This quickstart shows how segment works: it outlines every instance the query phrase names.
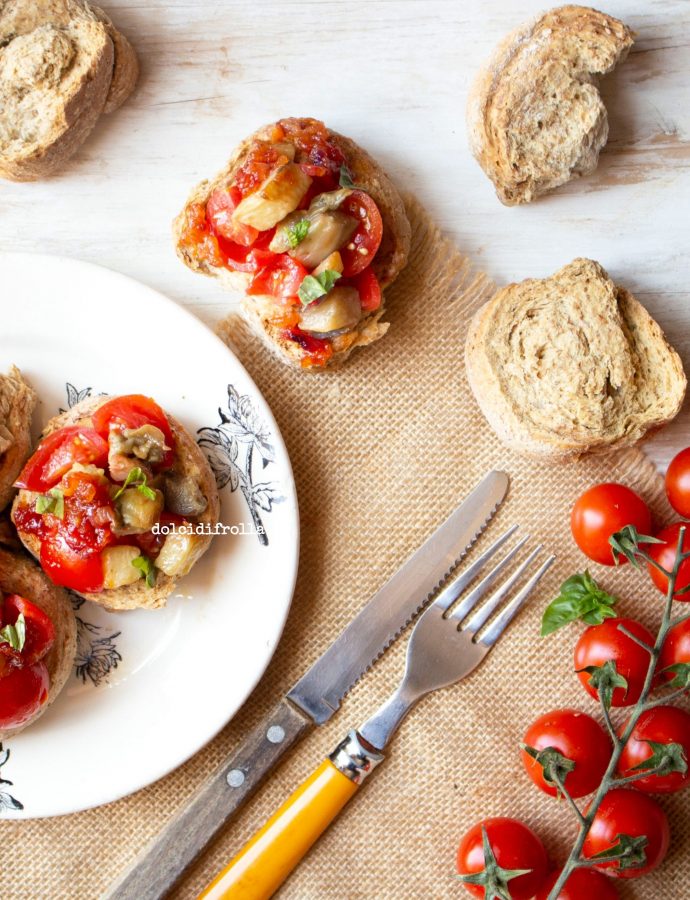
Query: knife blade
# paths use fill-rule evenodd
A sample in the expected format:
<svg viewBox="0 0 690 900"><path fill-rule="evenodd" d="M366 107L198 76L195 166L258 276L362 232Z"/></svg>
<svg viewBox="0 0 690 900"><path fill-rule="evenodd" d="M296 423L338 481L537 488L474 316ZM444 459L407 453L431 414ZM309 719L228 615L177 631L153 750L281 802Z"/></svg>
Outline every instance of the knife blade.
<svg viewBox="0 0 690 900"><path fill-rule="evenodd" d="M234 755L223 763L189 803L161 832L104 895L105 900L158 900L166 896L220 830L255 791L284 754L312 727L326 722L337 710L345 695L404 629L435 592L487 525L507 493L509 482L507 473L493 471L488 474L446 520L383 586L261 724L248 737Z"/></svg>

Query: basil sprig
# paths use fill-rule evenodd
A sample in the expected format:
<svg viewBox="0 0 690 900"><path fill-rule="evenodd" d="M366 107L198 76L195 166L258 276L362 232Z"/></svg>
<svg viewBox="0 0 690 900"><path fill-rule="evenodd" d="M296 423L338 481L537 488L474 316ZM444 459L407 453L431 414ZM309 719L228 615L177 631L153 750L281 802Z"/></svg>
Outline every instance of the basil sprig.
<svg viewBox="0 0 690 900"><path fill-rule="evenodd" d="M0 631L0 643L7 643L14 650L18 652L22 651L24 647L26 638L26 627L24 614L20 613L15 623L4 626Z"/></svg>
<svg viewBox="0 0 690 900"><path fill-rule="evenodd" d="M35 511L40 514L50 513L62 519L64 515L64 494L59 488L52 488L45 494L41 494L36 498Z"/></svg>
<svg viewBox="0 0 690 900"><path fill-rule="evenodd" d="M614 608L617 598L609 594L599 586L587 570L583 573L572 576L561 585L559 596L554 599L545 610L542 620L541 635L545 636L578 619L589 625L600 625L605 619L615 617L616 614Z"/></svg>
<svg viewBox="0 0 690 900"><path fill-rule="evenodd" d="M341 273L328 269L317 275L307 275L303 280L298 291L298 295L303 305L307 305L330 292L337 280L341 277Z"/></svg>
<svg viewBox="0 0 690 900"><path fill-rule="evenodd" d="M136 487L139 492L149 500L155 500L156 496L155 491L147 485L147 479L146 475L140 467L133 467L128 474L125 481L115 494L113 499L117 499L122 495L126 488L131 486Z"/></svg>

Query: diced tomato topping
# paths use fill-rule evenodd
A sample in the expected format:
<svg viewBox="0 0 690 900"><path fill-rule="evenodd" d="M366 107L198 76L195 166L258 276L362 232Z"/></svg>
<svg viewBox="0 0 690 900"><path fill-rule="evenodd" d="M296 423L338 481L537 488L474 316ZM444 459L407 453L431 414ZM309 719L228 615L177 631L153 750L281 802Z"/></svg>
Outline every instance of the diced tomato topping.
<svg viewBox="0 0 690 900"><path fill-rule="evenodd" d="M98 592L103 589L104 575L101 553L82 555L71 548L61 533L45 540L41 543L40 558L41 566L54 583L81 592Z"/></svg>
<svg viewBox="0 0 690 900"><path fill-rule="evenodd" d="M308 275L308 271L302 264L285 254L275 255L272 260L259 269L246 291L248 295L268 295L284 301L295 298L304 278Z"/></svg>
<svg viewBox="0 0 690 900"><path fill-rule="evenodd" d="M234 184L239 191L242 198L258 189L262 184L276 168L289 162L289 158L270 144L264 141L256 141L250 150L241 166L235 175Z"/></svg>
<svg viewBox="0 0 690 900"><path fill-rule="evenodd" d="M213 267L220 268L226 264L219 247L218 239L211 231L206 216L206 209L203 203L192 203L185 209L184 220L179 240L179 248L193 254L196 259Z"/></svg>
<svg viewBox="0 0 690 900"><path fill-rule="evenodd" d="M25 466L16 482L16 486L32 491L45 492L55 485L74 463L91 464L101 467L107 463L108 445L94 429L78 426L69 426L49 435L40 442L36 450Z"/></svg>
<svg viewBox="0 0 690 900"><path fill-rule="evenodd" d="M50 684L50 679L47 666L40 661L24 667L7 669L0 677L0 729L15 728L24 724L33 716L47 700Z"/></svg>
<svg viewBox="0 0 690 900"><path fill-rule="evenodd" d="M371 267L367 267L352 279L352 283L359 293L361 307L364 312L372 312L376 310L380 307L382 298L381 289L378 280Z"/></svg>
<svg viewBox="0 0 690 900"><path fill-rule="evenodd" d="M360 273L371 263L380 245L383 232L383 225L381 216L377 206L373 199L365 192L356 190L344 200L339 207L341 211L351 216L359 222L358 226L347 245L340 250L344 268L343 273L344 277L351 277Z"/></svg>
<svg viewBox="0 0 690 900"><path fill-rule="evenodd" d="M109 435L111 426L117 426L129 429L136 429L148 424L153 425L163 432L169 450L159 468L169 468L173 463L175 442L171 427L164 412L153 399L139 394L132 394L114 398L101 406L92 416L93 425L100 435L107 439Z"/></svg>
<svg viewBox="0 0 690 900"><path fill-rule="evenodd" d="M218 188L212 193L206 207L206 215L215 232L227 240L232 241L242 246L249 247L255 242L259 235L259 231L254 227L234 221L232 217L234 211L242 198L241 191L237 187Z"/></svg>
<svg viewBox="0 0 690 900"><path fill-rule="evenodd" d="M323 338L317 338L303 332L297 326L284 332L283 336L297 344L301 347L305 354L301 362L302 367L310 367L316 365L325 365L333 355L333 348L332 343L329 339Z"/></svg>
<svg viewBox="0 0 690 900"><path fill-rule="evenodd" d="M25 641L21 654L22 664L29 665L42 659L47 653L54 642L55 634L54 626L49 616L33 603L17 594L10 594L5 597L4 605L2 611L1 623L3 627L9 624L15 624L20 614L24 616L25 624Z"/></svg>

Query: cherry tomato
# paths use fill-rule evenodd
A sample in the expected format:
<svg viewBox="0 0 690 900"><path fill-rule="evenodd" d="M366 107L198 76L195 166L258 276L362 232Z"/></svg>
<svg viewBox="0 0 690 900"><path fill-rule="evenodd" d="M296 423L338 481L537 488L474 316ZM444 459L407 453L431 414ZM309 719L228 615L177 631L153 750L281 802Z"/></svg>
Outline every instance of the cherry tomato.
<svg viewBox="0 0 690 900"><path fill-rule="evenodd" d="M660 531L656 537L665 543L648 545L647 549L650 556L657 564L670 571L674 565L676 552L680 537L679 533L681 528L686 528L683 540L683 551L687 553L690 548L690 523L678 522L670 525ZM674 599L684 602L690 601L690 590L684 594L679 592L690 585L690 559L682 562L679 569ZM652 565L648 564L649 573L654 584L664 595L668 589L668 577L659 571Z"/></svg>
<svg viewBox="0 0 690 900"><path fill-rule="evenodd" d="M621 687L614 688L612 705L616 707L635 705L640 698L650 663L650 653L617 628L621 625L650 646L654 646L654 638L646 627L634 620L625 618L611 618L598 625L587 628L582 634L575 647L574 661L579 680L593 699L598 699L598 692L589 682L590 674L581 670L591 666L602 666L609 660L615 661L618 674L625 678L628 683L627 691Z"/></svg>
<svg viewBox="0 0 690 900"><path fill-rule="evenodd" d="M640 534L650 535L651 527L651 514L649 508L639 495L624 485L616 483L604 483L595 486L584 492L575 503L571 515L571 530L576 544L589 559L604 565L614 565L615 561L608 541L613 534L623 529L627 525L634 525Z"/></svg>
<svg viewBox="0 0 690 900"><path fill-rule="evenodd" d="M382 298L380 285L372 269L368 267L352 279L353 286L358 290L362 310L368 313L376 310L380 307Z"/></svg>
<svg viewBox="0 0 690 900"><path fill-rule="evenodd" d="M565 776L564 783L571 796L577 798L587 795L597 789L609 764L612 749L610 739L600 724L591 717L575 709L559 709L542 716L534 722L525 735L523 743L537 750L554 749L576 764L575 768ZM558 786L545 780L542 765L523 750L522 761L532 781L544 792L552 796L558 796Z"/></svg>
<svg viewBox="0 0 690 900"><path fill-rule="evenodd" d="M108 439L111 424L117 424L130 429L136 429L148 424L153 425L163 432L167 444L172 448L174 444L174 437L166 415L159 405L152 398L139 394L134 394L116 397L106 402L94 412L92 416L93 426L104 439Z"/></svg>
<svg viewBox="0 0 690 900"><path fill-rule="evenodd" d="M215 190L211 195L207 203L206 210L207 217L215 232L224 238L245 247L252 246L260 232L254 227L234 221L232 215L242 198L241 193L237 187L222 187Z"/></svg>
<svg viewBox="0 0 690 900"><path fill-rule="evenodd" d="M43 569L55 584L83 592L98 592L103 589L104 575L101 553L93 553L86 555L82 555L71 548L62 535L58 534L54 537L45 540L41 543L40 556L40 562Z"/></svg>
<svg viewBox="0 0 690 900"><path fill-rule="evenodd" d="M690 448L686 448L678 453L671 462L667 470L665 481L667 496L672 507L683 518L690 519Z"/></svg>
<svg viewBox="0 0 690 900"><path fill-rule="evenodd" d="M339 209L357 220L358 226L347 245L340 250L344 268L343 273L344 277L351 277L360 273L371 263L380 245L383 232L383 225L381 215L375 202L368 194L362 191L356 190L341 203Z"/></svg>
<svg viewBox="0 0 690 900"><path fill-rule="evenodd" d="M16 594L9 594L5 598L0 625L15 624L20 614L24 615L26 633L24 646L21 652L21 658L24 665L31 665L44 657L54 642L55 634L54 626L49 616L33 603Z"/></svg>
<svg viewBox="0 0 690 900"><path fill-rule="evenodd" d="M49 674L44 662L40 661L28 666L19 668L10 668L0 679L0 729L14 728L22 725L36 713L47 699L50 683Z"/></svg>
<svg viewBox="0 0 690 900"><path fill-rule="evenodd" d="M505 870L529 870L528 874L522 875L510 880L508 884L512 900L531 900L540 888L546 876L548 865L546 852L540 839L534 832L519 820L503 817L484 819L464 835L457 851L457 870L459 874L474 874L485 870L482 827L485 831L498 866ZM483 898L486 893L483 886L464 884L466 890L476 897Z"/></svg>
<svg viewBox="0 0 690 900"><path fill-rule="evenodd" d="M652 749L647 741L663 744L674 743L683 745L686 761L690 762L690 714L682 709L670 706L659 706L643 713L623 750L619 763L619 770L622 775L627 776L637 774L633 769L652 756ZM690 770L684 774L678 771L667 775L653 775L636 781L631 785L636 789L648 793L674 793L686 787L690 782Z"/></svg>
<svg viewBox="0 0 690 900"><path fill-rule="evenodd" d="M557 900L617 900L618 892L609 878L595 870L581 868L573 871L558 895ZM535 900L548 900L550 893L557 881L560 873L555 872L548 876L547 881L536 896Z"/></svg>
<svg viewBox="0 0 690 900"><path fill-rule="evenodd" d="M605 796L595 816L583 847L583 855L589 858L617 844L619 835L627 835L631 837L646 836L648 842L645 848L646 863L638 867L620 870L617 861L602 861L597 867L616 877L625 878L638 878L657 868L664 859L670 843L670 829L665 812L654 799L637 791L621 789L614 789Z"/></svg>
<svg viewBox="0 0 690 900"><path fill-rule="evenodd" d="M246 292L249 295L268 295L285 300L295 297L304 278L309 274L307 269L300 263L287 255L277 255L259 270L252 280Z"/></svg>
<svg viewBox="0 0 690 900"><path fill-rule="evenodd" d="M658 662L659 680L663 682L673 679L673 673L663 674L663 670L670 666L682 663L690 663L690 618L676 625L668 631Z"/></svg>
<svg viewBox="0 0 690 900"><path fill-rule="evenodd" d="M17 487L42 493L55 486L62 476L71 468L74 463L91 464L102 467L107 463L108 447L107 443L95 429L78 426L70 426L52 433L42 440L24 467L16 483Z"/></svg>

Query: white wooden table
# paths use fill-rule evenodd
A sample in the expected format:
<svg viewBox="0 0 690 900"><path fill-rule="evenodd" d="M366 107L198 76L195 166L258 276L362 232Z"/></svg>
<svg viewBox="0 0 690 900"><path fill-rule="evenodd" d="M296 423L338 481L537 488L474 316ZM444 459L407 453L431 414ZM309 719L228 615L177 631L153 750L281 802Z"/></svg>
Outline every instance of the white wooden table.
<svg viewBox="0 0 690 900"><path fill-rule="evenodd" d="M500 282L547 275L579 254L597 259L646 304L690 366L690 6L689 0L609 0L603 6L638 31L638 40L625 64L602 85L610 119L610 140L595 174L525 208L503 208L467 148L463 106L473 74L503 34L548 4L541 0L392 0L219 2L208 0L103 0L103 4L136 46L143 66L139 88L122 110L102 122L62 175L38 184L0 184L0 248L36 250L91 260L135 277L189 306L211 326L227 312L229 301L211 281L191 275L174 257L169 225L194 183L220 169L233 146L257 126L285 115L314 115L359 141L384 163L399 186L418 193L440 225L477 264ZM651 443L650 450L659 463L690 442L687 411ZM0 286L1 315L11 315L11 302Z"/></svg>

